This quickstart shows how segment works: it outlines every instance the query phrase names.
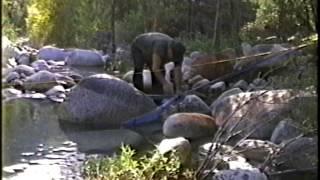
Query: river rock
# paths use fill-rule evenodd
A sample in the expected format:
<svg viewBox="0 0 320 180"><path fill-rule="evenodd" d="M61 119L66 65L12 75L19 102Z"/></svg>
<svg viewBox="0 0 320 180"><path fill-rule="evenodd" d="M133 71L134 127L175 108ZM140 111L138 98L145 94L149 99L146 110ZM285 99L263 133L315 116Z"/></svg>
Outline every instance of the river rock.
<svg viewBox="0 0 320 180"><path fill-rule="evenodd" d="M6 83L10 83L15 80L20 78L20 77L19 73L18 73L14 71L13 72L9 72L5 77L5 79Z"/></svg>
<svg viewBox="0 0 320 180"><path fill-rule="evenodd" d="M15 67L10 71L19 73L19 75L23 75L22 74L26 76L29 76L34 74L35 72L34 68L31 67L26 65L19 65Z"/></svg>
<svg viewBox="0 0 320 180"><path fill-rule="evenodd" d="M26 52L22 54L18 57L17 62L18 64L29 65L30 63L30 55Z"/></svg>
<svg viewBox="0 0 320 180"><path fill-rule="evenodd" d="M217 103L224 98L232 95L238 94L244 92L239 88L233 88L231 89L230 89L224 92L214 101L213 102L210 106L211 110L214 106L216 106Z"/></svg>
<svg viewBox="0 0 320 180"><path fill-rule="evenodd" d="M46 71L50 70L50 67L48 63L46 62L48 61L42 60L38 60L34 61L32 64L31 62L31 66L36 70L34 71L48 70Z"/></svg>
<svg viewBox="0 0 320 180"><path fill-rule="evenodd" d="M187 95L177 106L177 112L192 112L205 114L210 115L211 111L209 107L202 99L195 95Z"/></svg>
<svg viewBox="0 0 320 180"><path fill-rule="evenodd" d="M223 170L218 172L213 175L212 179L215 180L268 180L267 176L264 173L260 172L257 170L251 171L253 170L246 170L239 169L235 170Z"/></svg>
<svg viewBox="0 0 320 180"><path fill-rule="evenodd" d="M51 46L45 46L41 48L38 53L37 59L40 59L48 61L49 60L60 61L64 61L67 56L70 53L66 50Z"/></svg>
<svg viewBox="0 0 320 180"><path fill-rule="evenodd" d="M277 170L296 169L298 170L301 169L317 167L318 161L318 138L316 137L302 137L290 143L281 150L280 154L276 157L275 161L277 165Z"/></svg>
<svg viewBox="0 0 320 180"><path fill-rule="evenodd" d="M191 158L191 145L188 140L182 137L176 137L178 138L164 139L163 139L157 147L158 151L162 154L165 154L169 152L175 151L178 154L176 154L179 158L182 163L187 163Z"/></svg>
<svg viewBox="0 0 320 180"><path fill-rule="evenodd" d="M236 150L240 151L243 156L251 162L259 163L263 163L268 157L270 155L274 154L280 150L280 147L273 143L269 141L258 140L254 139L247 139L238 143L235 149Z"/></svg>
<svg viewBox="0 0 320 180"><path fill-rule="evenodd" d="M236 82L232 87L233 88L239 88L244 91L246 91L248 88L248 83L244 80L240 80Z"/></svg>
<svg viewBox="0 0 320 180"><path fill-rule="evenodd" d="M94 128L106 128L119 127L124 122L132 118L140 116L157 108L153 101L153 100L144 95L139 91L124 81L108 74L97 74L84 78L73 88L71 90L68 96L68 101L65 101L61 107L59 115L61 120L72 123Z"/></svg>
<svg viewBox="0 0 320 180"><path fill-rule="evenodd" d="M62 102L64 101L66 97L65 92L66 94L66 91L63 86L59 85L58 85L56 86L55 86L46 92L45 93L46 96L51 100L55 102Z"/></svg>
<svg viewBox="0 0 320 180"><path fill-rule="evenodd" d="M94 66L98 66L103 67L105 64L105 62L103 58L102 59L102 55L95 51L89 50L79 49L75 49L69 52L71 53L66 57L65 61L67 65L72 66L90 66L88 67Z"/></svg>
<svg viewBox="0 0 320 180"><path fill-rule="evenodd" d="M165 121L163 125L163 134L168 137L180 137L191 138L195 139L200 137L204 137L213 135L216 131L217 127L213 118L207 115L202 114L198 113L177 113L168 117Z"/></svg>
<svg viewBox="0 0 320 180"><path fill-rule="evenodd" d="M199 93L200 92L207 93L209 89L209 87L210 81L207 79L203 79L197 82L198 83L193 84L192 89L197 88L198 88Z"/></svg>
<svg viewBox="0 0 320 180"><path fill-rule="evenodd" d="M296 137L303 133L302 132L295 124L294 124L292 119L285 119L279 122L279 123L274 130L270 139L270 141L276 144L279 144L285 141Z"/></svg>
<svg viewBox="0 0 320 180"><path fill-rule="evenodd" d="M71 140L76 143L79 151L86 153L110 153L120 149L122 145L129 145L133 148L139 148L143 145L147 145L145 139L139 134L133 131L125 129L116 129L112 130L100 130L88 131L70 132L66 132L67 137Z"/></svg>
<svg viewBox="0 0 320 180"><path fill-rule="evenodd" d="M209 87L209 93L214 94L212 93L217 93L222 92L226 89L226 85L225 82L221 81L219 82L218 82L214 84Z"/></svg>
<svg viewBox="0 0 320 180"><path fill-rule="evenodd" d="M44 70L45 71L40 71L26 78L26 80L24 84L23 85L25 89L31 91L44 92L50 89L56 85L58 85L58 82L55 74Z"/></svg>
<svg viewBox="0 0 320 180"><path fill-rule="evenodd" d="M195 76L188 80L188 84L193 85L200 81L204 79L201 75L195 75Z"/></svg>
<svg viewBox="0 0 320 180"><path fill-rule="evenodd" d="M270 139L273 130L280 120L281 116L288 114L293 105L294 100L303 99L303 93L297 92L290 90L276 90L266 91L262 90L264 91L247 92L229 96L215 102L211 105L212 109L212 115L216 121L217 125L220 126L224 124L227 119L228 121L226 128L228 129L235 125L235 124L239 122L237 126L234 131L242 130L241 136L250 132L254 130L254 131L249 137L256 139L260 139L265 140Z"/></svg>

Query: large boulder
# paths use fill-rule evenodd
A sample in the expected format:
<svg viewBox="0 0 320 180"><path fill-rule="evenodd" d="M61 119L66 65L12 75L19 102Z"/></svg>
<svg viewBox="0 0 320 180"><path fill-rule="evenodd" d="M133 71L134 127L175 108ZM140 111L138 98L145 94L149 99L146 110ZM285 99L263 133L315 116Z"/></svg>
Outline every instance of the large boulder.
<svg viewBox="0 0 320 180"><path fill-rule="evenodd" d="M204 137L213 135L216 131L217 127L213 118L207 115L202 114L198 113L177 113L168 117L165 121L163 125L163 134L168 137L182 137L195 139L200 137Z"/></svg>
<svg viewBox="0 0 320 180"><path fill-rule="evenodd" d="M67 65L72 66L99 66L103 67L105 64L105 60L102 56L102 55L95 51L82 49L73 49L75 50L71 50L69 55L66 57L65 61Z"/></svg>
<svg viewBox="0 0 320 180"><path fill-rule="evenodd" d="M155 109L156 106L153 100L144 95L139 91L124 81L108 74L97 74L82 79L74 88L73 87L67 98L68 100L62 103L59 115L60 115L60 120L84 126L95 128L110 128L119 127L124 122L132 118L140 116Z"/></svg>
<svg viewBox="0 0 320 180"><path fill-rule="evenodd" d="M217 125L221 126L226 122L226 128L230 129L238 123L238 125L233 129L235 132L240 130L243 132L239 134L242 136L249 133L252 135L248 136L255 139L261 139L266 140L270 139L272 133L279 121L283 119L283 116L287 116L292 110L292 108L297 107L297 103L302 100L308 95L302 92L297 92L290 90L270 90L272 91L260 90L262 91L247 92L229 96L223 98L213 102L211 106L212 110L212 115L216 121Z"/></svg>
<svg viewBox="0 0 320 180"><path fill-rule="evenodd" d="M177 112L187 112L200 113L210 115L211 110L210 109L208 105L199 97L195 95L187 95L177 106Z"/></svg>
<svg viewBox="0 0 320 180"><path fill-rule="evenodd" d="M59 61L64 61L67 56L68 56L69 52L66 50L51 46L45 46L41 48L38 53L37 58L38 59L46 60L46 61L50 60Z"/></svg>

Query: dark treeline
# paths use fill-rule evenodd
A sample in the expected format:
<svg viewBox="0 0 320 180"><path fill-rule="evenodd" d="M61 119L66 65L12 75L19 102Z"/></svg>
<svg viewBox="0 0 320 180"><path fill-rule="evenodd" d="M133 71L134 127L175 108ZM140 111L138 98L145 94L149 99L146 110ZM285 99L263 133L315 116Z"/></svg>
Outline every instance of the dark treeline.
<svg viewBox="0 0 320 180"><path fill-rule="evenodd" d="M207 51L239 46L242 41L255 42L270 36L277 36L282 42L294 35L302 37L316 32L317 10L317 0L311 0L152 0L80 0L76 1L72 0L3 0L2 22L4 34L13 39L18 36L28 36L35 47L47 44L53 44L62 47L100 48L102 43L109 42L115 37L115 44L130 43L136 35L144 32L155 31L162 32L174 37L179 38L185 42L189 50L202 50Z"/></svg>

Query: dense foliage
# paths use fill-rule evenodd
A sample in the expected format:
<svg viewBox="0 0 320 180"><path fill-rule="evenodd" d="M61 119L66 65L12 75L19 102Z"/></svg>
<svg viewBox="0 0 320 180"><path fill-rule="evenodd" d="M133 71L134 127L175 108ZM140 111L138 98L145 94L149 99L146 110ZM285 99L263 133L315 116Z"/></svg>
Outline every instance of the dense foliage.
<svg viewBox="0 0 320 180"><path fill-rule="evenodd" d="M61 47L73 47L100 48L95 40L97 32L112 32L112 20L114 20L116 43L130 43L137 34L150 31L157 31L166 33L172 36L181 38L187 45L190 50L203 50L207 51L229 47L237 47L243 40L255 42L259 39L274 35L284 40L293 35L299 35L304 36L316 31L317 12L316 7L317 0L214 0L159 0L155 1L139 0L81 0L77 1L69 0L4 0L3 5L3 33L11 38L18 36L29 36L34 46L38 47L44 44L55 44ZM112 9L114 9L114 18L112 18Z"/></svg>

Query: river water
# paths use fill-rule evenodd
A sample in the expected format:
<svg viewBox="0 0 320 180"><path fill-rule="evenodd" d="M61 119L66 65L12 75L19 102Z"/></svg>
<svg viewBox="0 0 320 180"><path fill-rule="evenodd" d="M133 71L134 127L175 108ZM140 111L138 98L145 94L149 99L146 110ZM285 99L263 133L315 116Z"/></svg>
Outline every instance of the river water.
<svg viewBox="0 0 320 180"><path fill-rule="evenodd" d="M58 119L56 108L57 104L48 100L26 99L13 99L6 101L2 100L2 155L3 175L4 179L82 179L80 171L80 167L84 159L84 154L78 151L77 145L70 140L61 126ZM104 69L87 69L81 69L77 68L72 70L84 76L100 73L104 73ZM109 137L112 141L112 132Z"/></svg>

